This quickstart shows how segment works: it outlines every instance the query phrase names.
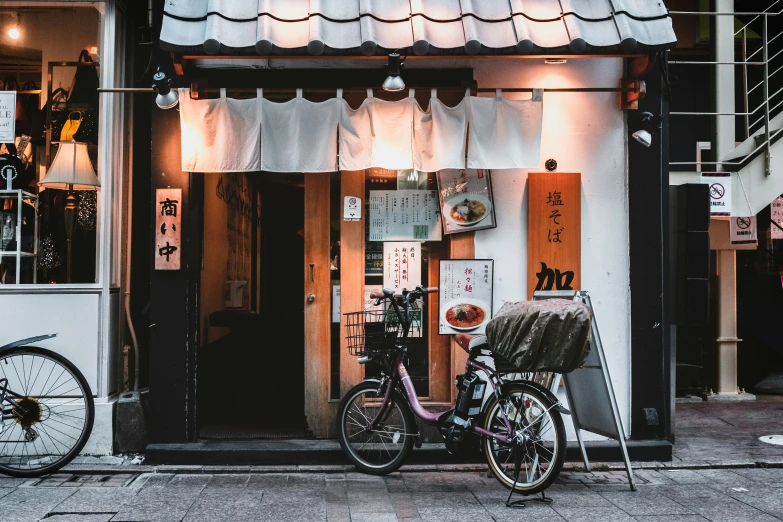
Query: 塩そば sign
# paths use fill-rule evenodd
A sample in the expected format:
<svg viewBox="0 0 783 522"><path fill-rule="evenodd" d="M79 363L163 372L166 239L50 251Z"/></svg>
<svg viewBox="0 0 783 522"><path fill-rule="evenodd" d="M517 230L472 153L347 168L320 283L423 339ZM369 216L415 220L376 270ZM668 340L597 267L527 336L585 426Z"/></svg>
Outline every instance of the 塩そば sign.
<svg viewBox="0 0 783 522"><path fill-rule="evenodd" d="M701 179L702 183L709 185L710 207L710 212L711 216L722 216L724 217L732 215L732 175L728 172L715 172L713 173L701 173Z"/></svg>
<svg viewBox="0 0 783 522"><path fill-rule="evenodd" d="M181 266L181 238L182 188L167 188L165 189L156 189L156 229L155 234L156 238L154 248L155 270L179 270Z"/></svg>
<svg viewBox="0 0 783 522"><path fill-rule="evenodd" d="M437 172L437 179L439 191L444 235L492 228L496 227L492 190L489 170L479 169L446 169Z"/></svg>
<svg viewBox="0 0 783 522"><path fill-rule="evenodd" d="M16 102L16 91L0 91L0 143L14 143L15 136Z"/></svg>
<svg viewBox="0 0 783 522"><path fill-rule="evenodd" d="M485 333L486 323L492 318L493 294L494 261L489 259L452 259L440 261L439 270L439 334L443 335L463 333Z"/></svg>
<svg viewBox="0 0 783 522"><path fill-rule="evenodd" d="M527 288L529 299L537 290L579 290L581 282L581 177L579 173L530 173L528 177L528 267Z"/></svg>

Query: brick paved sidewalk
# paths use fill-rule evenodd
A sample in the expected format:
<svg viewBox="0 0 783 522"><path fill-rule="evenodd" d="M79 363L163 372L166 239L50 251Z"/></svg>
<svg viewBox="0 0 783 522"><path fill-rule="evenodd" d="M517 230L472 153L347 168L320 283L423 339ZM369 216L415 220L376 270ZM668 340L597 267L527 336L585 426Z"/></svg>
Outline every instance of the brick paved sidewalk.
<svg viewBox="0 0 783 522"><path fill-rule="evenodd" d="M763 522L783 519L783 469L740 469L732 470L638 470L639 492L630 492L623 472L565 473L547 492L553 499L551 506L532 502L522 509L509 509L504 504L508 492L484 472L399 472L386 477L375 477L352 472L322 473L209 474L133 473L103 475L59 474L43 479L0 478L0 520L61 522L154 521L379 521L417 520L426 521L632 521L659 522L734 521Z"/></svg>

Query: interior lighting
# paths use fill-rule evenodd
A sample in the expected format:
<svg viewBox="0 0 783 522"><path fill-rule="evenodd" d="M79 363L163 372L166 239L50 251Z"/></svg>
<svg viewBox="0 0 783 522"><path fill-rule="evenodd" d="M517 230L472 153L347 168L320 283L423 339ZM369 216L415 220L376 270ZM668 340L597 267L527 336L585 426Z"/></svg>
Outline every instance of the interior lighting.
<svg viewBox="0 0 783 522"><path fill-rule="evenodd" d="M545 60L545 64L552 65L559 65L566 64L568 60L561 58L546 58Z"/></svg>
<svg viewBox="0 0 783 522"><path fill-rule="evenodd" d="M404 66L403 61L398 53L395 52L388 55L388 62L385 67L388 71L388 75L382 85L383 90L396 92L405 89L405 84L401 76L401 70Z"/></svg>
<svg viewBox="0 0 783 522"><path fill-rule="evenodd" d="M161 109L169 109L175 107L178 103L178 95L177 91L171 89L171 81L159 68L153 77L153 89L157 92L156 103Z"/></svg>
<svg viewBox="0 0 783 522"><path fill-rule="evenodd" d="M20 13L17 13L15 22L9 29L7 34L11 39L15 40L19 39L21 33L19 27L20 23Z"/></svg>
<svg viewBox="0 0 783 522"><path fill-rule="evenodd" d="M632 136L635 140L646 147L650 147L652 143L652 137L661 129L662 117L659 115L654 115L648 112L642 112L639 117L641 128L633 133Z"/></svg>

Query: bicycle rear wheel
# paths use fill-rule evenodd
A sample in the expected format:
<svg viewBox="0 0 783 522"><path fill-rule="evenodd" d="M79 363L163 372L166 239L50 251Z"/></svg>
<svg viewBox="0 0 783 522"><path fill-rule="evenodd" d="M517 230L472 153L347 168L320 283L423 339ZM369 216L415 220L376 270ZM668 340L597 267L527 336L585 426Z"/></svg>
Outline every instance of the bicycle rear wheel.
<svg viewBox="0 0 783 522"><path fill-rule="evenodd" d="M88 440L94 421L94 402L90 388L81 372L69 361L57 353L42 348L26 346L0 352L0 384L0 405L4 413L0 433L0 473L21 477L33 477L51 473L63 467L80 452Z"/></svg>
<svg viewBox="0 0 783 522"><path fill-rule="evenodd" d="M380 407L385 389L379 395L378 382L367 381L354 387L345 396L341 402L337 417L337 430L339 442L346 456L359 470L376 475L385 475L398 469L403 463L412 449L416 429L412 414L405 399L397 390L393 390L391 399L381 419L373 430L370 426Z"/></svg>

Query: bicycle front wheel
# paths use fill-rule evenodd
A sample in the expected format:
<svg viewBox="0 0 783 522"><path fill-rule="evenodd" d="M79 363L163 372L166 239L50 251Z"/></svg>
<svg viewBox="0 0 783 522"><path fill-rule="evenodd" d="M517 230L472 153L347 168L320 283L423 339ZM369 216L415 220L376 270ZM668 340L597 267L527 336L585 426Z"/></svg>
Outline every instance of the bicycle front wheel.
<svg viewBox="0 0 783 522"><path fill-rule="evenodd" d="M415 423L409 407L403 396L394 389L389 403L375 428L370 427L379 410L385 390L379 391L377 382L364 382L351 389L342 400L338 411L337 422L338 440L347 458L360 470L370 474L383 475L393 472L401 466L411 451L415 436Z"/></svg>
<svg viewBox="0 0 783 522"><path fill-rule="evenodd" d="M89 438L94 423L94 402L90 388L81 372L69 361L57 353L42 348L25 346L0 352L0 405L3 411L3 418L0 433L0 473L21 477L33 477L51 473L63 467L81 451Z"/></svg>

